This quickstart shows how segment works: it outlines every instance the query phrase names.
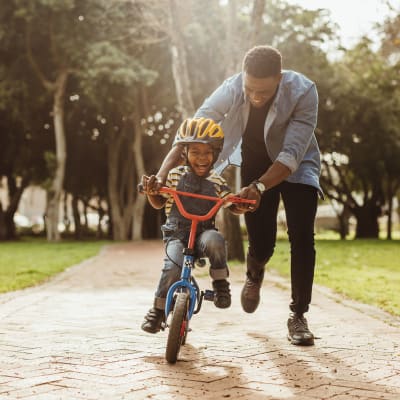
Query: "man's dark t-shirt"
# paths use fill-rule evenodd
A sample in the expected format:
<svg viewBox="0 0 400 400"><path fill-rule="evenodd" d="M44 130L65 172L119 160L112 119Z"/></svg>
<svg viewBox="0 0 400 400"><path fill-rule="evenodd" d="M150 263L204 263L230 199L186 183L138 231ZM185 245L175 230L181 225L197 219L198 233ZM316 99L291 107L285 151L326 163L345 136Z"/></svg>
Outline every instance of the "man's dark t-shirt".
<svg viewBox="0 0 400 400"><path fill-rule="evenodd" d="M251 105L250 112L246 128L242 138L242 143L241 147L242 159L241 170L242 186L246 186L259 177L264 174L267 169L271 166L272 162L267 152L267 151L264 139L264 127L267 114L274 98L273 98L260 108L256 108Z"/></svg>

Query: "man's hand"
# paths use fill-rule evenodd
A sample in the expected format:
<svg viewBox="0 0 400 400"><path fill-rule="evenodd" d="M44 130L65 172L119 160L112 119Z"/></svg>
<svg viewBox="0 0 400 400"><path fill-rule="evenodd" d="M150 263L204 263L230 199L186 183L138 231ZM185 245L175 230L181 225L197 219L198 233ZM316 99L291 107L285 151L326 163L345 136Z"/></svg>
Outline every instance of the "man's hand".
<svg viewBox="0 0 400 400"><path fill-rule="evenodd" d="M256 200L256 204L240 204L240 203L236 205L238 209L239 210L243 212L254 212L259 206L261 198L261 194L260 193L255 186L251 184L251 185L242 188L238 194L238 196L245 199Z"/></svg>
<svg viewBox="0 0 400 400"><path fill-rule="evenodd" d="M149 195L157 195L159 192L159 190L163 185L162 181L157 178L157 176L153 175L149 176L143 175L141 179L141 183L143 187L144 192L148 194Z"/></svg>

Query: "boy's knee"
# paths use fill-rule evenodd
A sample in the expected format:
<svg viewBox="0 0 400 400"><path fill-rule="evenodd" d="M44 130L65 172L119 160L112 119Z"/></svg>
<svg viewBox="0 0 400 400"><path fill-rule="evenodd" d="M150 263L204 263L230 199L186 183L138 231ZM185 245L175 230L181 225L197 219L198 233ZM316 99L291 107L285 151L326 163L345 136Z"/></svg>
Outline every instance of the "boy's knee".
<svg viewBox="0 0 400 400"><path fill-rule="evenodd" d="M226 245L224 237L217 231L212 230L208 231L205 231L202 236L201 240L202 244L202 249L209 257L213 254L224 254L225 256L226 250Z"/></svg>

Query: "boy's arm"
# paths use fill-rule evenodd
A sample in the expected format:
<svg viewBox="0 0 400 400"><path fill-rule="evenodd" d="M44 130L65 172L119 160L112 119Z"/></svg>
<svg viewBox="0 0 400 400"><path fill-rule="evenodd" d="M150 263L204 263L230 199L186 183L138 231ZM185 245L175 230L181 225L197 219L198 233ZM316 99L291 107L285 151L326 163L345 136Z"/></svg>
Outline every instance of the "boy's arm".
<svg viewBox="0 0 400 400"><path fill-rule="evenodd" d="M163 208L166 202L166 198L163 197L159 195L153 195L147 194L147 198L151 206L156 209L160 209Z"/></svg>
<svg viewBox="0 0 400 400"><path fill-rule="evenodd" d="M152 175L149 177L144 175L141 182L143 189L147 196L149 202L153 208L158 209L163 208L165 204L167 199L159 194L158 194L157 190L159 189L159 182L156 176Z"/></svg>

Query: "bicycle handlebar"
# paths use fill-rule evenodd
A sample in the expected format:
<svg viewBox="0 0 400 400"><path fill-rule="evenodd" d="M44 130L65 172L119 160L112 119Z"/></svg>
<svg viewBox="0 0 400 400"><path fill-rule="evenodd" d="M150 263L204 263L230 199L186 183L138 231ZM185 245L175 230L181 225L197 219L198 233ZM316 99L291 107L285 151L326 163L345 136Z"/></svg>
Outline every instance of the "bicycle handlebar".
<svg viewBox="0 0 400 400"><path fill-rule="evenodd" d="M180 213L186 218L192 220L199 221L205 221L213 217L221 207L224 203L249 204L255 204L257 200L244 199L238 196L231 195L221 198L199 194L189 192L185 192L173 189L163 186L157 191L160 193L167 193L173 196L174 199ZM214 201L216 204L210 209L208 213L204 215L200 215L192 214L186 211L181 201L180 196L192 197L201 199ZM138 190L140 193L144 193L142 184L138 184Z"/></svg>

